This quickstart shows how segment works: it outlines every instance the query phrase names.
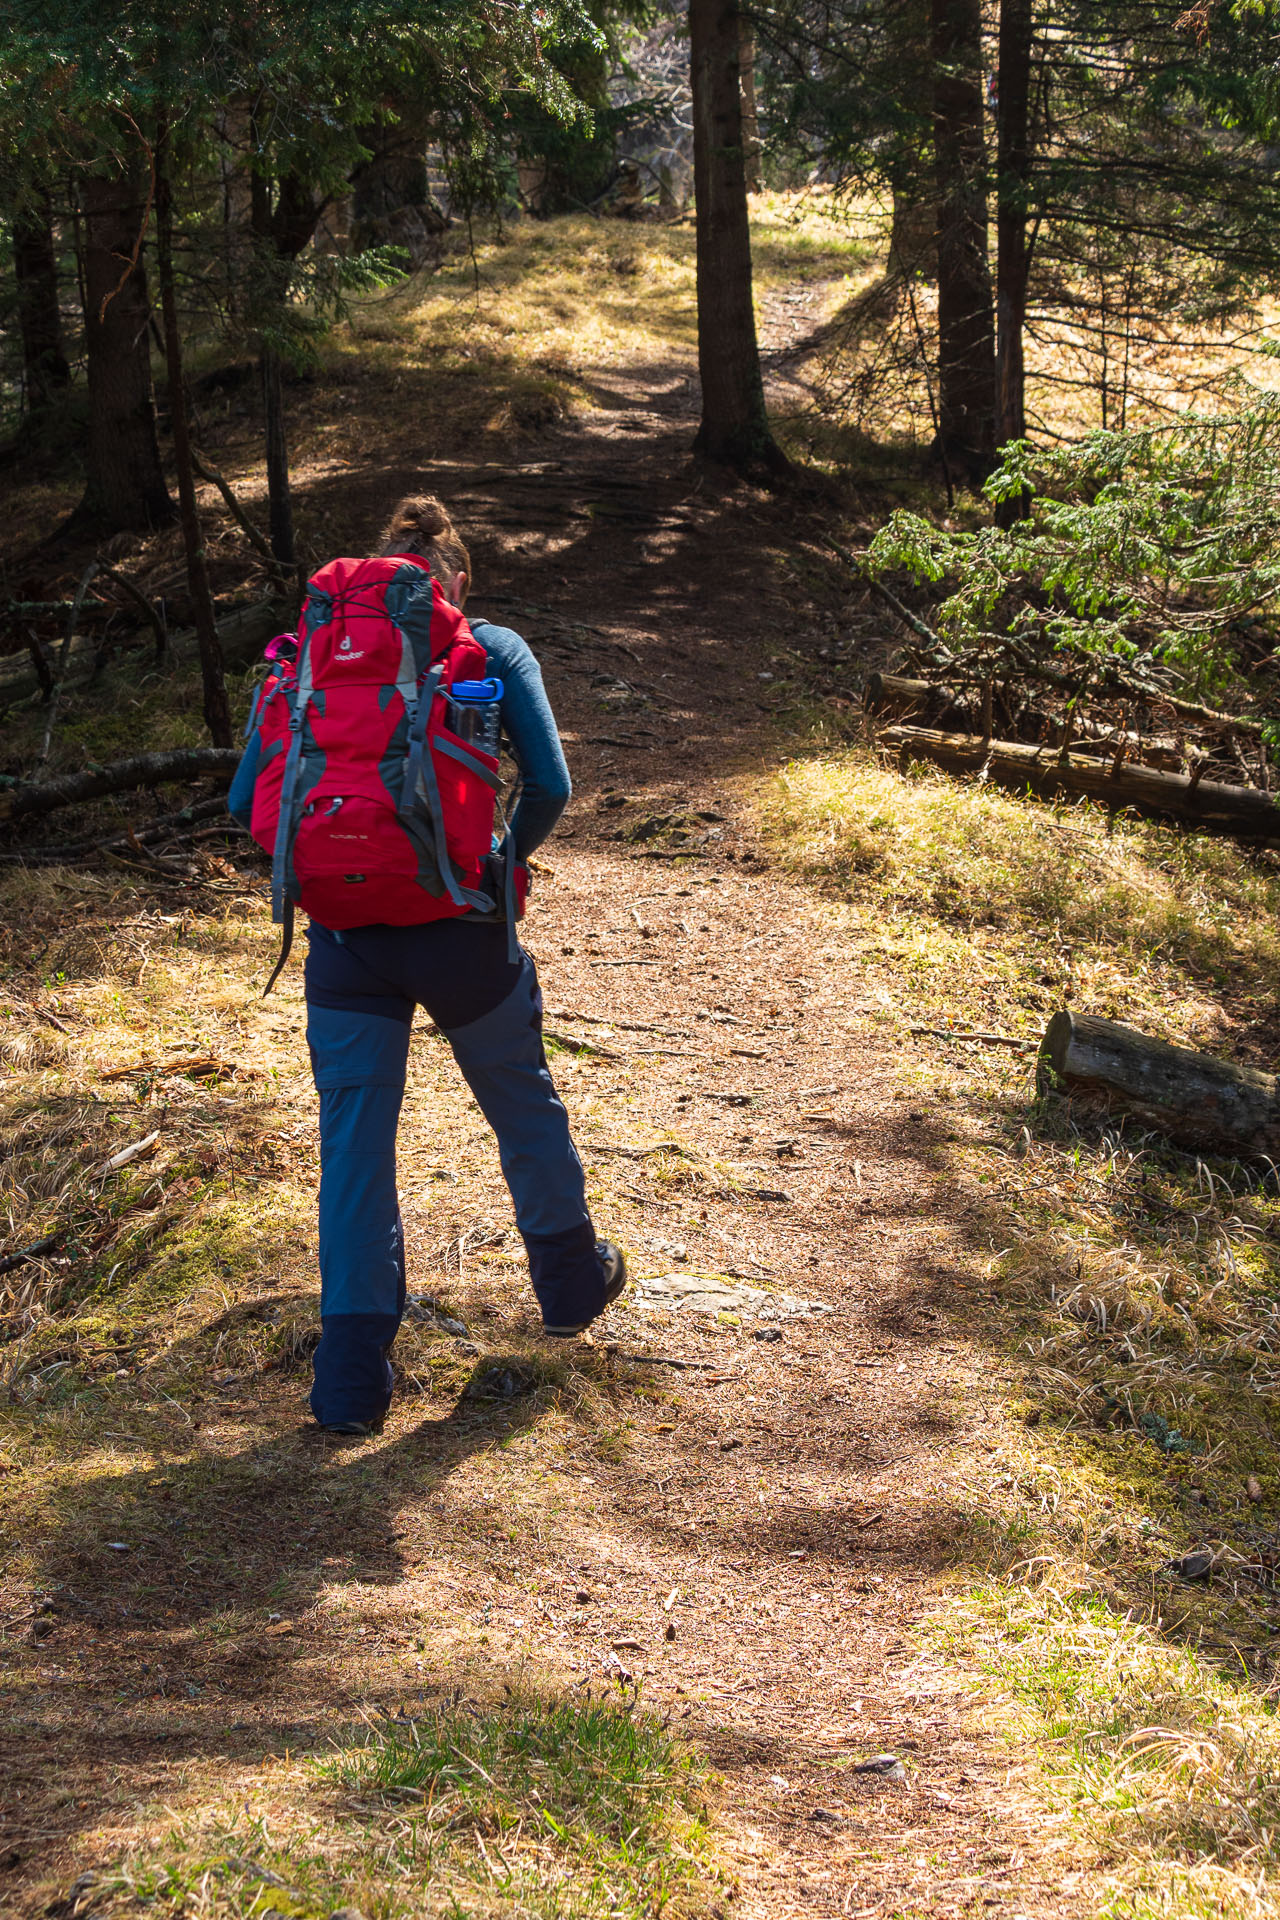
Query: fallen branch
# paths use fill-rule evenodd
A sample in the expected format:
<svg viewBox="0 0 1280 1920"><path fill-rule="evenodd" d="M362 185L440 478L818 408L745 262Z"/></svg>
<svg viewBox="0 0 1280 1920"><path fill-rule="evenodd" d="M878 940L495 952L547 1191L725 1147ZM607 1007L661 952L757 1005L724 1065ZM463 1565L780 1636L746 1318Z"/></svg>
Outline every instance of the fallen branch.
<svg viewBox="0 0 1280 1920"><path fill-rule="evenodd" d="M41 1258L57 1250L66 1236L66 1228L52 1233L22 1249L0 1257L0 1275L6 1274L25 1264Z"/></svg>
<svg viewBox="0 0 1280 1920"><path fill-rule="evenodd" d="M92 561L83 575L73 601L65 634L59 654L55 681L49 696L49 710L42 742L37 761L41 764L48 758L79 615L90 585L100 569L97 561Z"/></svg>
<svg viewBox="0 0 1280 1920"><path fill-rule="evenodd" d="M1244 716L1229 714L1177 696L1157 684L1124 671L1113 661L1103 659L1096 662L1100 687L1151 703L1165 705L1181 716L1207 725L1261 736L1264 723ZM1038 658L1007 636L991 636L996 647L1003 651L1023 675L1075 693L1078 686L1078 675Z"/></svg>
<svg viewBox="0 0 1280 1920"><path fill-rule="evenodd" d="M574 1054L590 1054L609 1060L619 1060L622 1056L611 1050L589 1041L544 1030L543 1037L545 1041L562 1047Z"/></svg>
<svg viewBox="0 0 1280 1920"><path fill-rule="evenodd" d="M138 842L144 844L172 837L186 837L182 830L219 815L224 816L222 824L211 831L244 836L247 832L226 813L226 796L220 796L199 802L136 829L67 843L54 843L35 847L0 851L0 863L38 865L68 864L94 854L121 850L131 845L130 832Z"/></svg>
<svg viewBox="0 0 1280 1920"><path fill-rule="evenodd" d="M286 604L277 598L234 610L218 622L218 633L227 665L248 665L272 634L297 615L286 611ZM40 691L40 679L34 664L27 654L0 657L0 712ZM85 633L72 642L62 684L69 685L92 674L99 650L99 639ZM196 653L196 637L193 630L183 630L169 635L169 650L176 661Z"/></svg>
<svg viewBox="0 0 1280 1920"><path fill-rule="evenodd" d="M975 773L1018 791L1031 790L1047 798L1066 793L1092 797L1113 810L1132 809L1149 818L1179 820L1199 830L1222 833L1253 843L1280 844L1280 806L1269 793L1182 774L1063 752L1046 762L1044 748L1003 741L984 742L979 736L947 734L932 728L891 726L880 735L881 742L905 759L918 756L956 773Z"/></svg>
<svg viewBox="0 0 1280 1920"><path fill-rule="evenodd" d="M821 540L863 583L883 601L908 628L924 641L941 661L950 661L953 657L938 634L903 604L891 590L869 572L864 561L828 535L822 534Z"/></svg>
<svg viewBox="0 0 1280 1920"><path fill-rule="evenodd" d="M155 634L155 656L158 661L163 659L168 650L168 633L162 610L146 597L132 580L104 562L98 561L99 574L117 585L142 613Z"/></svg>
<svg viewBox="0 0 1280 1920"><path fill-rule="evenodd" d="M160 1138L160 1130L156 1129L152 1133L135 1143L122 1149L106 1161L98 1171L103 1176L119 1170L140 1158L149 1156L154 1150Z"/></svg>
<svg viewBox="0 0 1280 1920"><path fill-rule="evenodd" d="M170 782L210 776L224 776L229 781L241 757L237 748L180 748L141 755L81 773L67 775L42 783L21 785L0 794L0 822L41 817L59 808L106 795Z"/></svg>
<svg viewBox="0 0 1280 1920"><path fill-rule="evenodd" d="M1032 1048L1037 1044L1033 1039L985 1031L971 1031L919 1025L910 1025L909 1030L912 1035L979 1042L984 1044L1017 1048Z"/></svg>
<svg viewBox="0 0 1280 1920"><path fill-rule="evenodd" d="M192 448L190 452L191 463L197 475L218 490L233 519L257 552L268 564L272 573L283 583L288 580L288 575L274 553L267 538L253 525L230 485L221 473L210 465Z"/></svg>

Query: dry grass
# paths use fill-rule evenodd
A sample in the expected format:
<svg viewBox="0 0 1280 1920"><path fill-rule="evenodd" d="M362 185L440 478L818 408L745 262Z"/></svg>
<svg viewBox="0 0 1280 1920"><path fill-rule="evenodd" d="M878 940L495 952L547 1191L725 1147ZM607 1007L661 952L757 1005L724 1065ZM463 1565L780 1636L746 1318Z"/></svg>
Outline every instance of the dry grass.
<svg viewBox="0 0 1280 1920"><path fill-rule="evenodd" d="M1051 806L946 776L917 762L903 775L869 750L856 747L797 758L781 773L765 801L766 817L788 862L837 890L868 937L867 957L892 959L896 1003L922 1015L1037 1034L1043 1012L1066 1001L1092 1012L1134 1021L1186 1045L1230 1044L1236 1029L1272 1005L1280 955L1280 869L1273 855L1252 856L1229 841L1199 838L1137 820L1114 822L1093 805Z"/></svg>
<svg viewBox="0 0 1280 1920"><path fill-rule="evenodd" d="M969 1484L965 1555L986 1554L993 1579L945 1616L953 1647L983 1658L1044 1742L1064 1799L1092 1837L1108 1894L1102 1911L1119 1916L1223 1915L1245 1920L1274 1911L1280 1887L1280 1762L1269 1639L1279 1625L1280 1487L1269 1411L1280 1380L1280 1196L1268 1172L1177 1153L1157 1138L1083 1121L1036 1092L1031 1057L963 1040L966 1028L1039 1038L1047 1015L1064 1002L1188 1043L1263 1062L1273 1048L1280 878L1272 857L1075 807L1044 806L914 766L904 775L864 748L818 750L778 775L762 804L782 855L839 897L864 961L864 1012L901 1038L903 1084L952 1118L937 1157L978 1206L990 1252L978 1317L1014 1365L1000 1473ZM1214 1555L1208 1580L1191 1585L1170 1569L1191 1548ZM955 1040L908 1033L911 1024L955 1030Z"/></svg>

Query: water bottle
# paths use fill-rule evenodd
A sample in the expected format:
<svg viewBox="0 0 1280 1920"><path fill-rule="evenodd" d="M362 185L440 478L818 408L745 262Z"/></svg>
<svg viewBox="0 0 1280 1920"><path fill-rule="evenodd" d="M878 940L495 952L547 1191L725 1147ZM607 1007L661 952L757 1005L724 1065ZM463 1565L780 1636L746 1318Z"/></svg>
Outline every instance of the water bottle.
<svg viewBox="0 0 1280 1920"><path fill-rule="evenodd" d="M460 681L453 684L448 693L450 704L449 725L459 739L495 757L499 755L501 716L500 704L504 690L503 682L495 677L480 681Z"/></svg>

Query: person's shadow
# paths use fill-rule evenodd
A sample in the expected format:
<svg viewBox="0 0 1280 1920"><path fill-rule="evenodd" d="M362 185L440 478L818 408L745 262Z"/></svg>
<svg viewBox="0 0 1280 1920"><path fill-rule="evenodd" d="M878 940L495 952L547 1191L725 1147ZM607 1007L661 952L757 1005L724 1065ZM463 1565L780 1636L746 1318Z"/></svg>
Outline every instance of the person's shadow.
<svg viewBox="0 0 1280 1920"><path fill-rule="evenodd" d="M408 1504L419 1510L471 1455L536 1422L558 1396L554 1377L524 1355L494 1351L478 1359L448 1412L427 1416L392 1439L345 1441L302 1421L229 1453L186 1442L180 1455L130 1473L84 1463L59 1489L54 1524L37 1562L36 1587L54 1597L58 1618L130 1636L151 1629L202 1628L204 1640L233 1639L254 1620L260 1628L309 1612L326 1588L357 1578L362 1584L395 1584L407 1572L394 1518ZM166 1355L166 1372L183 1363L180 1347ZM196 1336L205 1368L209 1327ZM477 1515L468 1511L464 1531L471 1536ZM225 1408L227 1418L238 1416L234 1401Z"/></svg>

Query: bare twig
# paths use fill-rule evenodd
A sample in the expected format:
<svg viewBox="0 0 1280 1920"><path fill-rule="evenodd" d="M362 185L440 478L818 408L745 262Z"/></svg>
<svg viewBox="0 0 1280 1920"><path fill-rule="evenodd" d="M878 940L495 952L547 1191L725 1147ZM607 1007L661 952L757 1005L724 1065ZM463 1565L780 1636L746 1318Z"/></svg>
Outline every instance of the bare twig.
<svg viewBox="0 0 1280 1920"><path fill-rule="evenodd" d="M163 659L166 652L168 639L167 628L162 610L145 595L131 579L100 560L97 564L100 575L117 585L143 614L155 634L157 660Z"/></svg>
<svg viewBox="0 0 1280 1920"><path fill-rule="evenodd" d="M229 482L192 447L191 452L191 463L198 477L217 488L233 519L254 548L267 563L272 573L283 580L290 576L275 557L267 537L251 522Z"/></svg>
<svg viewBox="0 0 1280 1920"><path fill-rule="evenodd" d="M909 1030L913 1035L965 1040L991 1045L1033 1049L1039 1045L1038 1038L1026 1038L979 1030L966 1030L919 1025L910 1025Z"/></svg>

